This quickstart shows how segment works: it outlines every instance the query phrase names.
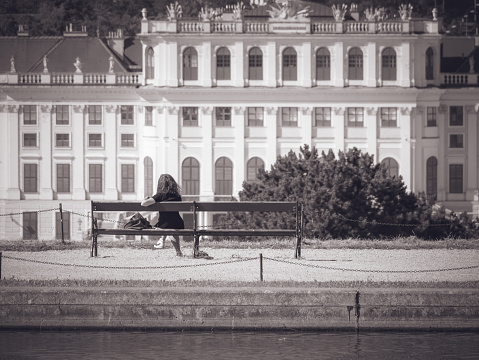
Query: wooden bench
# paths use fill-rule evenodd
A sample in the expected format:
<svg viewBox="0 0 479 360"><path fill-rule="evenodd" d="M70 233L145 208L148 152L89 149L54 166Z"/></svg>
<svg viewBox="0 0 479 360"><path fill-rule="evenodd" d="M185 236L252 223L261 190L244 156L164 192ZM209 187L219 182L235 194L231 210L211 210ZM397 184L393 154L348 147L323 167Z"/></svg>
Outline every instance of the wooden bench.
<svg viewBox="0 0 479 360"><path fill-rule="evenodd" d="M166 202L156 203L147 207L141 206L140 202L115 202L91 201L92 237L91 256L97 256L98 235L132 235L155 236L167 235L192 236L194 240L194 258L199 254L199 236L272 236L285 237L292 236L296 237L295 257L301 257L301 248L303 217L302 206L296 202L178 202ZM214 212L218 213L231 212L287 212L295 216L295 229L224 229L202 228L197 225L197 216L199 212ZM110 229L98 227L98 212L157 212L160 211L193 212L193 227L179 230L158 228L138 230L119 228Z"/></svg>

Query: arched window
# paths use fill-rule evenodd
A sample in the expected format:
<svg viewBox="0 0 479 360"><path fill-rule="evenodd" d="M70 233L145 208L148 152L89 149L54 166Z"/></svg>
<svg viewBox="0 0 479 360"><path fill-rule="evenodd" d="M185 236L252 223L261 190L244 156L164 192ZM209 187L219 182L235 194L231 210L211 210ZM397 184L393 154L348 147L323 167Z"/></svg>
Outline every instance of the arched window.
<svg viewBox="0 0 479 360"><path fill-rule="evenodd" d="M316 79L321 81L330 80L331 78L330 73L331 69L330 60L330 53L328 49L326 48L319 48L316 54Z"/></svg>
<svg viewBox="0 0 479 360"><path fill-rule="evenodd" d="M225 157L221 157L216 161L215 166L215 195L232 195L233 191L233 165L230 159Z"/></svg>
<svg viewBox="0 0 479 360"><path fill-rule="evenodd" d="M249 69L249 80L263 80L263 54L261 50L257 47L253 48L249 51L248 63Z"/></svg>
<svg viewBox="0 0 479 360"><path fill-rule="evenodd" d="M386 158L380 163L386 166L388 174L391 177L398 177L399 175L399 167L397 161L392 158Z"/></svg>
<svg viewBox="0 0 479 360"><path fill-rule="evenodd" d="M222 47L217 51L216 62L216 76L217 80L230 80L231 78L231 57L230 52L226 47Z"/></svg>
<svg viewBox="0 0 479 360"><path fill-rule="evenodd" d="M356 48L352 48L349 52L349 80L363 80L363 54L360 48L354 47Z"/></svg>
<svg viewBox="0 0 479 360"><path fill-rule="evenodd" d="M146 197L150 196L154 194L153 183L153 162L151 158L149 157L145 157L144 160L144 197Z"/></svg>
<svg viewBox="0 0 479 360"><path fill-rule="evenodd" d="M155 74L154 67L154 52L152 48L150 46L147 51L146 62L146 79L154 79Z"/></svg>
<svg viewBox="0 0 479 360"><path fill-rule="evenodd" d="M283 73L283 80L286 81L296 81L297 79L297 54L294 48L289 47L284 50L283 55L283 67L282 65Z"/></svg>
<svg viewBox="0 0 479 360"><path fill-rule="evenodd" d="M426 80L430 80L434 79L434 53L432 49L432 48L429 47L426 52L426 62L425 66L426 76Z"/></svg>
<svg viewBox="0 0 479 360"><path fill-rule="evenodd" d="M182 188L183 194L188 195L200 195L200 168L199 163L196 159L192 157L188 157L183 161L182 168Z"/></svg>
<svg viewBox="0 0 479 360"><path fill-rule="evenodd" d="M264 168L264 164L263 160L258 157L253 157L248 161L247 166L247 175L246 180L248 181L252 181L256 180L256 176L260 168Z"/></svg>
<svg viewBox="0 0 479 360"><path fill-rule="evenodd" d="M394 49L389 47L383 50L382 55L382 81L397 81L397 66L396 53Z"/></svg>
<svg viewBox="0 0 479 360"><path fill-rule="evenodd" d="M436 157L429 157L426 163L426 193L427 197L431 199L436 200L437 196L437 170L438 162Z"/></svg>
<svg viewBox="0 0 479 360"><path fill-rule="evenodd" d="M183 80L198 80L198 57L197 52L194 47L190 47L184 50L183 57Z"/></svg>

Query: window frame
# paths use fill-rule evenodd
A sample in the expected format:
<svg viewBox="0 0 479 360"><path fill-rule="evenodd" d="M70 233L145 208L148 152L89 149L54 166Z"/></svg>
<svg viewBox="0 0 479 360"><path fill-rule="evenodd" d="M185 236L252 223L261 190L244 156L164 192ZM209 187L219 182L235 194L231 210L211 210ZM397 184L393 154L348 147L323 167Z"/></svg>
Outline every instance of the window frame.
<svg viewBox="0 0 479 360"><path fill-rule="evenodd" d="M455 133L453 134L449 134L449 148L452 149L464 149L465 144L464 142L465 138L463 133Z"/></svg>
<svg viewBox="0 0 479 360"><path fill-rule="evenodd" d="M364 55L362 51L359 47L354 47L349 50L348 57L348 80L356 80L360 81L364 80Z"/></svg>
<svg viewBox="0 0 479 360"><path fill-rule="evenodd" d="M182 118L183 126L186 127L198 127L199 125L199 111L198 107L182 107Z"/></svg>
<svg viewBox="0 0 479 360"><path fill-rule="evenodd" d="M331 81L331 55L329 49L325 47L320 47L316 52L316 81Z"/></svg>
<svg viewBox="0 0 479 360"><path fill-rule="evenodd" d="M381 60L381 75L382 81L397 81L397 55L395 50L391 47L387 47L382 51Z"/></svg>
<svg viewBox="0 0 479 360"><path fill-rule="evenodd" d="M250 127L263 127L264 125L264 107L247 107L247 126Z"/></svg>
<svg viewBox="0 0 479 360"><path fill-rule="evenodd" d="M427 197L432 197L435 201L437 197L437 192L438 176L437 172L438 166L438 159L434 156L432 156L427 159L426 164L426 193Z"/></svg>
<svg viewBox="0 0 479 360"><path fill-rule="evenodd" d="M102 125L103 121L102 116L102 105L88 105L88 125Z"/></svg>
<svg viewBox="0 0 479 360"><path fill-rule="evenodd" d="M381 107L380 109L380 113L381 127L386 128L396 128L398 127L397 118L397 108L395 107Z"/></svg>
<svg viewBox="0 0 479 360"><path fill-rule="evenodd" d="M263 80L263 54L262 50L258 47L254 47L249 50L248 55L248 79L253 81L257 80L259 81Z"/></svg>
<svg viewBox="0 0 479 360"><path fill-rule="evenodd" d="M71 165L69 164L61 163L57 163L56 166L56 192L59 193L71 193Z"/></svg>
<svg viewBox="0 0 479 360"><path fill-rule="evenodd" d="M364 127L364 108L362 107L348 107L347 110L347 126L350 127Z"/></svg>
<svg viewBox="0 0 479 360"><path fill-rule="evenodd" d="M62 221L63 223L63 239L66 240L71 240L71 213L66 211L63 211L61 215L60 212L55 212L55 237L57 240L62 239Z"/></svg>
<svg viewBox="0 0 479 360"><path fill-rule="evenodd" d="M214 196L232 196L233 192L233 181L234 175L233 173L234 169L232 161L226 157L221 157L216 160L215 165L215 185ZM218 164L221 160L224 164Z"/></svg>
<svg viewBox="0 0 479 360"><path fill-rule="evenodd" d="M200 195L200 163L196 158L192 157L188 157L183 160L181 169L182 173L182 190L184 195L193 196Z"/></svg>
<svg viewBox="0 0 479 360"><path fill-rule="evenodd" d="M264 169L265 165L264 161L259 157L256 156L251 158L247 161L246 168L246 181L253 181L257 180L257 175L259 170L262 168ZM251 163L254 161L254 164Z"/></svg>
<svg viewBox="0 0 479 360"><path fill-rule="evenodd" d="M153 106L146 106L144 107L145 113L145 126L153 126Z"/></svg>
<svg viewBox="0 0 479 360"><path fill-rule="evenodd" d="M61 149L70 148L71 148L71 134L69 133L55 133L55 148Z"/></svg>
<svg viewBox="0 0 479 360"><path fill-rule="evenodd" d="M70 125L70 106L68 105L56 105L55 108L55 123L56 125L65 126Z"/></svg>
<svg viewBox="0 0 479 360"><path fill-rule="evenodd" d="M120 110L120 114L121 122L120 120L121 125L133 125L135 124L134 113L134 106L132 105L121 105Z"/></svg>
<svg viewBox="0 0 479 360"><path fill-rule="evenodd" d="M432 48L428 47L425 54L425 74L426 80L434 80L434 52Z"/></svg>
<svg viewBox="0 0 479 360"><path fill-rule="evenodd" d="M104 172L103 174L104 168L103 170L104 166L103 164L93 163L89 163L88 166L89 192L92 193L103 193L104 189L103 179L104 177ZM98 175L98 171L99 169L99 173Z"/></svg>
<svg viewBox="0 0 479 360"><path fill-rule="evenodd" d="M464 173L463 164L449 164L449 193L454 194L462 194L464 191Z"/></svg>
<svg viewBox="0 0 479 360"><path fill-rule="evenodd" d="M120 147L124 149L131 149L136 147L135 135L134 133L121 133L120 136Z"/></svg>
<svg viewBox="0 0 479 360"><path fill-rule="evenodd" d="M330 107L315 107L314 114L314 127L328 127L328 128L332 127L332 108Z"/></svg>
<svg viewBox="0 0 479 360"><path fill-rule="evenodd" d="M463 106L450 106L449 109L449 126L452 127L460 127L464 126L464 110ZM457 111L459 113L456 113L456 109Z"/></svg>
<svg viewBox="0 0 479 360"><path fill-rule="evenodd" d="M23 163L23 193L38 193L39 168L38 164L34 163Z"/></svg>
<svg viewBox="0 0 479 360"><path fill-rule="evenodd" d="M120 170L121 172L121 193L134 193L135 191L135 165L133 164L121 164Z"/></svg>
<svg viewBox="0 0 479 360"><path fill-rule="evenodd" d="M190 46L186 48L183 52L183 81L197 81L198 79L199 68L198 53L195 48Z"/></svg>
<svg viewBox="0 0 479 360"><path fill-rule="evenodd" d="M37 240L38 238L38 213L29 211L31 212L26 211L28 212L23 212L22 217L22 227L23 231L22 238L24 240ZM30 228L35 231L31 232L28 229Z"/></svg>
<svg viewBox="0 0 479 360"><path fill-rule="evenodd" d="M430 107L428 106L426 110L426 126L429 127L437 127L437 107Z"/></svg>
<svg viewBox="0 0 479 360"><path fill-rule="evenodd" d="M215 110L215 121L216 127L231 127L232 125L232 108L230 107L216 107Z"/></svg>
<svg viewBox="0 0 479 360"><path fill-rule="evenodd" d="M299 125L299 111L298 107L281 107L281 127L298 127Z"/></svg>
<svg viewBox="0 0 479 360"><path fill-rule="evenodd" d="M298 66L297 51L292 47L288 47L283 50L282 57L282 81L297 81L298 77Z"/></svg>
<svg viewBox="0 0 479 360"><path fill-rule="evenodd" d="M22 137L23 141L22 146L25 148L38 148L38 133L34 132L34 133L29 132L25 132ZM26 136L34 136L34 145L32 144L31 143L33 139L26 139Z"/></svg>
<svg viewBox="0 0 479 360"><path fill-rule="evenodd" d="M23 125L36 125L38 124L37 105L24 105L22 106L23 120Z"/></svg>
<svg viewBox="0 0 479 360"><path fill-rule="evenodd" d="M153 80L155 77L154 51L152 47L151 46L147 48L146 55L146 70L145 72L146 80Z"/></svg>
<svg viewBox="0 0 479 360"><path fill-rule="evenodd" d="M216 53L216 81L227 80L231 80L231 53L227 47L220 47Z"/></svg>

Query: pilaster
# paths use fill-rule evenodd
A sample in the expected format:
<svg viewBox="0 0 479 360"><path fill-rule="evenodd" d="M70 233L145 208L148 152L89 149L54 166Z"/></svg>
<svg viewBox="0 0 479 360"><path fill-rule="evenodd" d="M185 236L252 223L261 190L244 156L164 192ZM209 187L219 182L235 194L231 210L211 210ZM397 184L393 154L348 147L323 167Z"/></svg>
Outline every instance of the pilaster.
<svg viewBox="0 0 479 360"><path fill-rule="evenodd" d="M377 151L378 145L377 147L378 129L378 122L377 118L378 108L376 107L367 107L366 110L367 119L366 117L367 134L368 144L368 154L373 155L376 162L378 161L377 155Z"/></svg>
<svg viewBox="0 0 479 360"><path fill-rule="evenodd" d="M411 56L411 46L409 42L403 42L401 49L401 56L397 60L398 78L400 87L411 87L411 73L410 68Z"/></svg>
<svg viewBox="0 0 479 360"><path fill-rule="evenodd" d="M473 105L465 105L465 118L467 126L466 141L467 151L466 155L467 159L467 176L466 199L473 199L474 193L479 189L478 176L478 147L477 143L478 129L478 114L475 110Z"/></svg>
<svg viewBox="0 0 479 360"><path fill-rule="evenodd" d="M211 42L204 42L202 48L200 48L198 53L199 61L202 59L201 65L199 62L198 74L201 86L206 87L212 87L213 83L212 78L212 64L213 58Z"/></svg>
<svg viewBox="0 0 479 360"><path fill-rule="evenodd" d="M312 58L312 46L310 42L304 42L302 48L302 53L300 57L302 60L302 66L299 67L299 69L302 69L302 74L298 74L299 78L297 79L302 79L301 86L306 87L312 87L312 66L311 62Z"/></svg>
<svg viewBox="0 0 479 360"><path fill-rule="evenodd" d="M213 106L201 107L201 116L203 147L203 157L200 170L201 175L200 178L200 193L203 194L201 200L206 201L214 199L213 183L214 179L213 150Z"/></svg>
<svg viewBox="0 0 479 360"><path fill-rule="evenodd" d="M302 145L307 144L311 149L312 145L312 125L313 107L301 107L300 110L300 126L302 130Z"/></svg>
<svg viewBox="0 0 479 360"><path fill-rule="evenodd" d="M267 107L265 117L265 125L267 129L267 163L265 164L265 168L268 168L275 163L278 155L277 137L278 127L278 121L277 117L279 109L278 107Z"/></svg>
<svg viewBox="0 0 479 360"><path fill-rule="evenodd" d="M332 84L336 87L345 87L344 70L344 66L345 60L344 55L344 47L343 42L339 42L334 44L333 52L331 54L331 62L332 66L331 71L331 78L335 82Z"/></svg>
<svg viewBox="0 0 479 360"><path fill-rule="evenodd" d="M438 158L438 170L437 168L438 176L438 185L437 183L438 188L437 201L445 201L448 182L447 175L447 165L445 161L440 161L440 159L445 159L445 152L447 144L446 131L446 116L447 106L443 105L438 106L437 122L439 134Z"/></svg>
<svg viewBox="0 0 479 360"><path fill-rule="evenodd" d="M344 151L345 137L345 107L334 107L332 114L332 125L334 129L335 147L335 151L336 155L339 151Z"/></svg>
<svg viewBox="0 0 479 360"><path fill-rule="evenodd" d="M1 142L0 146L4 151L6 163L2 162L2 169L6 170L2 177L6 180L5 185L6 194L5 198L11 200L20 200L20 181L19 176L20 172L19 157L19 148L18 144L22 142L19 132L19 106L7 106L4 110L5 112L0 113L0 117L6 117L6 125L2 131L0 136Z"/></svg>
<svg viewBox="0 0 479 360"><path fill-rule="evenodd" d="M52 147L54 139L52 139L52 117L51 106L46 109L46 107L42 107L39 116L39 122L40 152L39 177L39 199L44 200L53 200L52 178L53 176L52 159Z"/></svg>
<svg viewBox="0 0 479 360"><path fill-rule="evenodd" d="M267 53L263 57L263 65L265 76L265 82L267 87L277 87L277 57L276 53L277 49L276 46L276 42L269 42L267 45Z"/></svg>
<svg viewBox="0 0 479 360"><path fill-rule="evenodd" d="M167 44L167 50L168 62L166 63L168 68L167 79L167 86L174 87L178 87L178 58L179 60L178 51L178 45L175 41Z"/></svg>
<svg viewBox="0 0 479 360"><path fill-rule="evenodd" d="M400 128L400 134L401 138L400 140L401 148L400 152L401 156L400 173L402 175L403 179L408 191L411 191L412 177L412 163L411 159L412 157L411 124L412 118L411 120L412 107L401 107L399 116L398 121Z"/></svg>
<svg viewBox="0 0 479 360"><path fill-rule="evenodd" d="M72 151L75 155L72 168L73 200L86 200L85 179L84 173L85 165L85 126L84 122L86 107L85 105L73 105L72 120L72 136L71 143Z"/></svg>
<svg viewBox="0 0 479 360"><path fill-rule="evenodd" d="M107 161L103 160L104 176L104 187L105 200L118 200L119 196L118 186L117 171L118 163L117 165L118 151L118 121L117 117L119 112L119 107L116 105L107 105L104 113L105 117L104 121L105 129L105 149L107 149Z"/></svg>
<svg viewBox="0 0 479 360"><path fill-rule="evenodd" d="M180 166L179 151L180 146L179 139L179 114L180 108L177 106L167 106L166 122L168 129L168 148L167 155L166 164L168 171L175 179L179 180L179 170Z"/></svg>
<svg viewBox="0 0 479 360"><path fill-rule="evenodd" d="M236 66L232 68L236 70L233 71L233 78L234 86L239 87L244 87L244 58L245 60L243 42L236 42L234 46L234 54L235 64Z"/></svg>
<svg viewBox="0 0 479 360"><path fill-rule="evenodd" d="M242 184L245 178L245 170L246 166L245 161L245 119L246 107L235 107L234 110L233 125L235 132L235 151L234 160L235 168L234 175L235 177L233 183L234 186L233 193L235 197L242 189Z"/></svg>
<svg viewBox="0 0 479 360"><path fill-rule="evenodd" d="M364 64L367 64L365 77L366 81L366 87L377 87L377 73L376 69L378 68L377 57L376 55L377 51L377 46L376 42L370 42L367 46L367 52L366 57L364 60Z"/></svg>

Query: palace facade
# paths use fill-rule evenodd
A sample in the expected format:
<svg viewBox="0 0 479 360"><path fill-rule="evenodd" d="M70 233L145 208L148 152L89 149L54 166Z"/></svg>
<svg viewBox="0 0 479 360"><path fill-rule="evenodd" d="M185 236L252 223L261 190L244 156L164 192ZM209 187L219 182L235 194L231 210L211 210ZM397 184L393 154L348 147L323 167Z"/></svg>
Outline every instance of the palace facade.
<svg viewBox="0 0 479 360"><path fill-rule="evenodd" d="M64 230L68 237L77 240L85 236L90 226L90 200L139 200L154 193L159 175L168 172L177 179L186 198L201 200L227 200L237 196L244 180L253 180L260 166L268 168L281 156L306 144L321 151L343 151L355 147L374 156L377 162L385 163L393 176L401 175L409 191L427 193L448 209L479 214L478 183L479 38L449 38L441 33L441 22L433 12L430 19L415 19L410 9L400 9L396 19L384 19L379 12L360 14L355 8L339 9L304 2L263 4L247 11L238 5L221 14L211 9L203 10L198 19L182 19L179 6L169 5L166 20L151 20L144 9L140 32L135 38L125 38L120 31L103 38L88 37L85 30L75 31L69 26L62 37L32 37L22 30L17 37L0 37L0 215L0 239L52 239L59 236L59 202L64 210ZM212 224L213 217L200 218L200 225Z"/></svg>

